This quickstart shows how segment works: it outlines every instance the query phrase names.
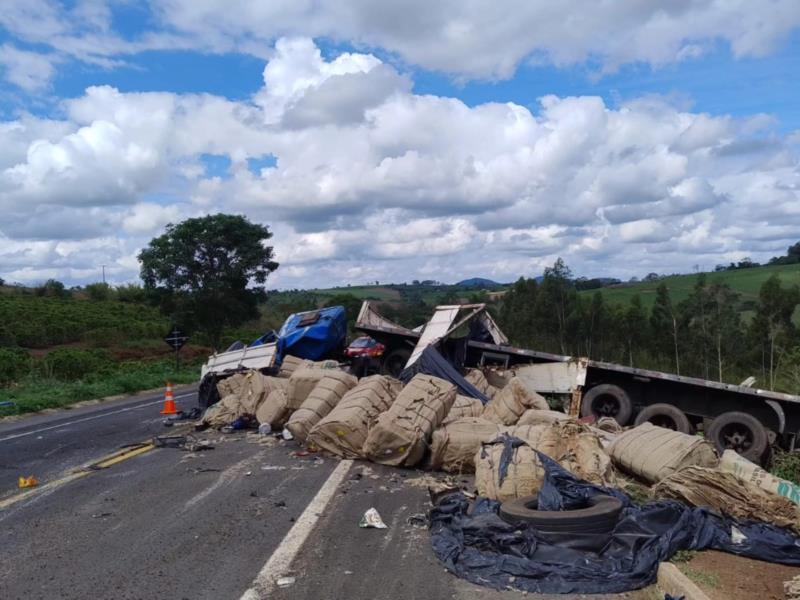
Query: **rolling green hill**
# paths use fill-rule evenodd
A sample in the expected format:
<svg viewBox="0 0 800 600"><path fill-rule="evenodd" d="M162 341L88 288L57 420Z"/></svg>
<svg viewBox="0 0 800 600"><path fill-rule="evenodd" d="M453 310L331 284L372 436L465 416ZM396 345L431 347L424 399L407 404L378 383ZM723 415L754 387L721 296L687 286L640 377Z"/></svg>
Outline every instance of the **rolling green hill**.
<svg viewBox="0 0 800 600"><path fill-rule="evenodd" d="M778 275L784 285L800 284L800 263L791 265L776 265L706 273L708 283L720 282L727 283L732 289L740 294L742 302L745 306L758 300L759 289L764 282L774 274ZM667 285L673 302L677 303L688 297L697 279L697 274L685 274L666 277L657 281L622 284L599 289L606 301L612 303L628 303L634 295L639 294L645 307L650 308L654 301L657 288L662 281ZM582 295L591 296L596 290L581 291Z"/></svg>

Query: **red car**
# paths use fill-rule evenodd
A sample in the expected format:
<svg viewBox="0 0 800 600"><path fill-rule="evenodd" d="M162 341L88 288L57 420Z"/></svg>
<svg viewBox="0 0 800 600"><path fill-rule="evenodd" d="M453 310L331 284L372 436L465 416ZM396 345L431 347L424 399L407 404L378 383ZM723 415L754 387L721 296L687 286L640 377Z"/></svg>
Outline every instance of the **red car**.
<svg viewBox="0 0 800 600"><path fill-rule="evenodd" d="M382 356L386 347L372 338L367 336L362 336L355 339L345 350L345 356L349 358L365 357L376 358Z"/></svg>

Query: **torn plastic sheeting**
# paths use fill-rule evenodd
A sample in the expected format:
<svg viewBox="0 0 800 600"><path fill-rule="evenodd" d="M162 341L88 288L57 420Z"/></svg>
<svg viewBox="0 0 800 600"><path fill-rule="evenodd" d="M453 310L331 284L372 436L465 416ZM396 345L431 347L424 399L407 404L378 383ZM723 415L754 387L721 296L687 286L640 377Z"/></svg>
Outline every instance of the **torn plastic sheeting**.
<svg viewBox="0 0 800 600"><path fill-rule="evenodd" d="M416 375L420 373L435 376L453 383L461 394L480 400L484 405L488 402L489 398L467 380L433 347L429 345L413 364L401 372L399 378L405 385Z"/></svg>
<svg viewBox="0 0 800 600"><path fill-rule="evenodd" d="M602 494L610 494L621 499L626 506L609 542L599 554L583 552L538 539L534 530L505 522L498 514L500 502L478 497L468 514L471 501L461 492L444 495L430 513L432 550L451 572L474 583L499 589L511 588L536 593L611 593L628 591L644 587L655 581L659 562L668 560L676 551L713 549L770 562L800 566L800 539L783 529L751 521L739 521L719 516L704 508L691 508L674 501L653 502L641 507L633 504L625 494L581 481L545 455L538 453L546 472L544 484L538 495L539 510L556 510L580 507L587 498Z"/></svg>

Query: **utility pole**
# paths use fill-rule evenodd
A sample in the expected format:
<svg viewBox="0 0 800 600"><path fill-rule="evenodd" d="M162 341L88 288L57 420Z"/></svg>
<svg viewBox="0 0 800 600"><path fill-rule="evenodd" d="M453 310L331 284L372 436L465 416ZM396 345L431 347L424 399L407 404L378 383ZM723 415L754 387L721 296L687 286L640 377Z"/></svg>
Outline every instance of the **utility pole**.
<svg viewBox="0 0 800 600"><path fill-rule="evenodd" d="M105 276L105 266L107 266L103 264L102 266L101 264L102 270L102 281L104 285L106 283Z"/></svg>

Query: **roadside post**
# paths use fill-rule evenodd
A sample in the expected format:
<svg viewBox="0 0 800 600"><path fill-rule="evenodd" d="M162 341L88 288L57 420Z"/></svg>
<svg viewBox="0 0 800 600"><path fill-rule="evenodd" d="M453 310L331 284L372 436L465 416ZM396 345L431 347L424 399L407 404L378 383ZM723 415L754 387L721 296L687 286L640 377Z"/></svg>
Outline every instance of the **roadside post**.
<svg viewBox="0 0 800 600"><path fill-rule="evenodd" d="M189 338L179 329L177 325L173 325L169 333L165 336L164 340L169 346L173 348L175 357L175 365L176 373L179 369L179 351L185 344Z"/></svg>

